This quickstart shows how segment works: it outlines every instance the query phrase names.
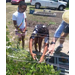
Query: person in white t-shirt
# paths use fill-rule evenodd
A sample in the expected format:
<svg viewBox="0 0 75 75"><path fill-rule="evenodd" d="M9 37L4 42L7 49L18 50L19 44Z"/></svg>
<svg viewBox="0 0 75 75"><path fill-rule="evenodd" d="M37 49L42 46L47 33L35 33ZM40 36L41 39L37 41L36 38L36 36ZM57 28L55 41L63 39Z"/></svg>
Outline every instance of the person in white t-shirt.
<svg viewBox="0 0 75 75"><path fill-rule="evenodd" d="M26 19L26 15L25 11L27 7L27 4L23 1L21 1L18 6L18 11L17 11L14 13L13 14L12 18L15 29L16 28L15 32L17 36L18 34L18 41L17 48L19 48L20 41L22 40L22 47L24 50L24 42L26 29L27 23Z"/></svg>

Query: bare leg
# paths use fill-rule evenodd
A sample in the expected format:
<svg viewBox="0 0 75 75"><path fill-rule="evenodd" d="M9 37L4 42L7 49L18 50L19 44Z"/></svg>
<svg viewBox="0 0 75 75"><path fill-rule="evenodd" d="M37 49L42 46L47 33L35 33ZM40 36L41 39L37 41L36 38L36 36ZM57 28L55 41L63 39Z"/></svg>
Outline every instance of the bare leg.
<svg viewBox="0 0 75 75"><path fill-rule="evenodd" d="M67 38L68 33L62 33L61 37L60 38L60 44L63 44L65 40L66 36Z"/></svg>
<svg viewBox="0 0 75 75"><path fill-rule="evenodd" d="M24 49L25 41L25 36L22 36L22 49Z"/></svg>
<svg viewBox="0 0 75 75"><path fill-rule="evenodd" d="M34 38L36 39L33 41L35 41L34 45L35 47L35 51L39 51L37 49L38 38Z"/></svg>
<svg viewBox="0 0 75 75"><path fill-rule="evenodd" d="M63 44L67 35L69 34L67 33L62 33L62 34L59 41L60 43L60 44L56 49L55 53L59 53L62 49L63 48Z"/></svg>
<svg viewBox="0 0 75 75"><path fill-rule="evenodd" d="M17 48L19 48L20 42L22 38L20 38L22 37L18 38Z"/></svg>
<svg viewBox="0 0 75 75"><path fill-rule="evenodd" d="M43 38L38 38L38 42L39 48L39 52L41 52L41 47Z"/></svg>

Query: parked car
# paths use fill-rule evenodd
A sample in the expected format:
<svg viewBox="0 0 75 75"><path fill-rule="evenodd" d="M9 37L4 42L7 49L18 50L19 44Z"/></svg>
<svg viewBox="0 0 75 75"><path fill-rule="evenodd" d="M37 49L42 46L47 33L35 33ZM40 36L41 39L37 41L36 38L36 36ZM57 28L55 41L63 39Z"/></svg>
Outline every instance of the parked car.
<svg viewBox="0 0 75 75"><path fill-rule="evenodd" d="M41 6L46 7L52 8L56 8L60 10L62 10L66 8L67 4L68 3L63 1L57 0L31 0L31 5L35 5L36 10L37 9L41 7Z"/></svg>
<svg viewBox="0 0 75 75"><path fill-rule="evenodd" d="M24 0L11 0L11 4L19 4L20 1L26 1Z"/></svg>

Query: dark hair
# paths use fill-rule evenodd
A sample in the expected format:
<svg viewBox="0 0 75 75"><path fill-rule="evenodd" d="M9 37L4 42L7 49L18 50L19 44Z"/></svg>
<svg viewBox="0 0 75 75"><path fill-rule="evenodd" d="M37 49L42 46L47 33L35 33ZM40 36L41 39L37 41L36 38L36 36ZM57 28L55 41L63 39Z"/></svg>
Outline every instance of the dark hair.
<svg viewBox="0 0 75 75"><path fill-rule="evenodd" d="M20 1L19 6L25 5L27 8L27 5L24 1Z"/></svg>
<svg viewBox="0 0 75 75"><path fill-rule="evenodd" d="M39 25L38 32L38 33L43 35L48 34L49 34L49 30L48 27L47 27L44 25Z"/></svg>

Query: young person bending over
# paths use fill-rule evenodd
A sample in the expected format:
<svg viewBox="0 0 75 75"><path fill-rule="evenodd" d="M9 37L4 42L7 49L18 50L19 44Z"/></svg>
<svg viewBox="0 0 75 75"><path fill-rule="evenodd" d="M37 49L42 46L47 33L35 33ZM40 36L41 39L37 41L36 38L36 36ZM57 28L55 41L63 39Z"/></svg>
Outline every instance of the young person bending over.
<svg viewBox="0 0 75 75"><path fill-rule="evenodd" d="M45 54L47 50L49 42L49 32L48 28L44 25L42 24L38 24L40 25L36 25L30 38L29 43L29 47L30 53L33 59L35 60L36 54L32 52L32 44L34 41L35 50L38 51L37 48L37 42L39 47L39 52L41 52L42 39L43 40L44 38L44 48L42 56L41 55L39 63L41 63L44 59Z"/></svg>

